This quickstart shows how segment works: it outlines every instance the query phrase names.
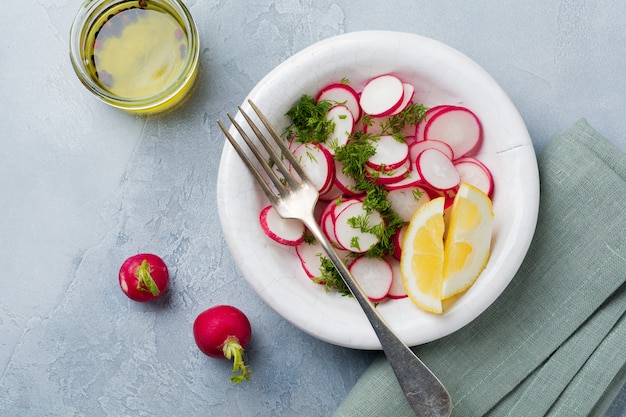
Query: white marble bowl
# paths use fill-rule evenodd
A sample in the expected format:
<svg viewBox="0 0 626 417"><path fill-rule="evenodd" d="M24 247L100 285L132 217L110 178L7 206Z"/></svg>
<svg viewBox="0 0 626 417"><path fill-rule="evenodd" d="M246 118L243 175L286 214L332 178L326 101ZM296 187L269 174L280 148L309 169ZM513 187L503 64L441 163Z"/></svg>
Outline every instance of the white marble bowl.
<svg viewBox="0 0 626 417"><path fill-rule="evenodd" d="M412 34L380 31L365 31L346 34L321 41L292 56L263 78L248 95L280 130L290 122L283 114L304 94L313 95L328 83L347 78L358 91L364 81L377 74L391 72L416 85L415 101L430 107L443 103L468 106L479 116L484 128L483 144L477 156L492 169L495 180L494 202L495 222L491 257L486 268L476 282L466 293L446 305L443 315L421 312L409 299L393 300L381 303L378 308L401 339L412 346L438 339L466 325L492 304L506 287L517 271L528 249L536 225L539 202L539 183L536 159L532 143L524 123L515 107L501 88L480 66L456 50L437 41ZM259 297L284 318L312 336L337 345L362 349L380 349L380 345L368 322L354 299L325 291L305 276L293 249L275 244L264 235L259 225L259 211L268 201L230 145L226 141L220 164L217 193L220 221L233 258L244 277ZM250 110L245 102L241 107Z"/></svg>

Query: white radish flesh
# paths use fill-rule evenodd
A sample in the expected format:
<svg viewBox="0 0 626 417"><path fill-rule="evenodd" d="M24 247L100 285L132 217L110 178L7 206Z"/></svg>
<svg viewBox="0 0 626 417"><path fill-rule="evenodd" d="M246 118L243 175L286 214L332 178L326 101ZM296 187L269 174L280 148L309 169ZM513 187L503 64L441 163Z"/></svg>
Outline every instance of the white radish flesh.
<svg viewBox="0 0 626 417"><path fill-rule="evenodd" d="M336 104L343 104L351 111L355 123L361 118L361 108L359 104L359 97L357 92L349 85L340 83L333 83L322 89L318 94L316 98L316 102L326 100Z"/></svg>
<svg viewBox="0 0 626 417"><path fill-rule="evenodd" d="M447 143L437 140L424 140L419 142L415 142L410 146L409 153L409 157L412 161L416 161L420 153L426 149L434 148L439 150L445 154L450 160L454 159L452 148Z"/></svg>
<svg viewBox="0 0 626 417"><path fill-rule="evenodd" d="M393 110L392 115L396 115L400 113L406 109L411 102L413 98L415 90L414 86L409 83L403 83L403 100L399 107L394 111Z"/></svg>
<svg viewBox="0 0 626 417"><path fill-rule="evenodd" d="M356 196L361 195L365 193L365 191L356 188L356 182L354 179L343 172L343 164L337 160L335 160L335 182L338 187L348 196Z"/></svg>
<svg viewBox="0 0 626 417"><path fill-rule="evenodd" d="M293 151L294 155L304 171L313 184L321 194L329 190L333 183L335 170L333 157L326 148L314 143L307 143L299 146Z"/></svg>
<svg viewBox="0 0 626 417"><path fill-rule="evenodd" d="M463 107L449 107L438 112L430 118L424 129L424 139L427 140L433 139L443 141L450 145L453 151L453 159L459 158L469 153L476 148L480 141L482 134L482 127L476 115L468 109Z"/></svg>
<svg viewBox="0 0 626 417"><path fill-rule="evenodd" d="M385 116L391 114L402 104L404 96L404 87L402 81L394 75L388 74L384 74L376 77L370 80L364 87L361 94L359 103L363 112L373 116Z"/></svg>
<svg viewBox="0 0 626 417"><path fill-rule="evenodd" d="M421 121L417 124L416 128L415 139L416 141L420 141L425 140L424 135L425 126L427 125L429 120L436 114L440 111L447 108L454 107L449 105L439 105L428 109L425 113Z"/></svg>
<svg viewBox="0 0 626 417"><path fill-rule="evenodd" d="M344 208L337 214L334 226L334 230L337 241L341 248L357 253L362 253L367 251L379 242L379 238L371 230L384 222L379 212L375 211L367 212L362 202L358 201Z"/></svg>
<svg viewBox="0 0 626 417"><path fill-rule="evenodd" d="M350 271L361 288L371 301L376 302L383 300L387 295L392 284L393 274L390 264L384 258L373 258L362 256L354 261L349 268Z"/></svg>
<svg viewBox="0 0 626 417"><path fill-rule="evenodd" d="M400 167L407 161L409 154L409 147L405 142L396 140L393 136L387 135L382 135L377 140L373 140L371 143L376 152L366 163L369 166L378 170L382 169L389 170L393 170Z"/></svg>
<svg viewBox="0 0 626 417"><path fill-rule="evenodd" d="M365 176L372 182L378 185L385 186L391 185L399 182L403 180L407 176L411 169L411 163L407 160L403 165L398 168L390 170L382 169L376 169L366 165L364 171Z"/></svg>
<svg viewBox="0 0 626 417"><path fill-rule="evenodd" d="M457 186L460 182L460 177L451 160L442 152L432 148L422 151L417 158L417 167L420 175L426 184L438 190L448 190Z"/></svg>
<svg viewBox="0 0 626 417"><path fill-rule="evenodd" d="M410 222L414 214L420 206L429 201L430 201L430 197L424 188L416 186L405 188L392 190L388 192L386 197L390 204L392 209L396 212L401 219L406 222Z"/></svg>
<svg viewBox="0 0 626 417"><path fill-rule="evenodd" d="M294 219L284 219L277 213L273 206L270 205L261 210L260 217L260 224L265 234L273 240L281 244L289 246L295 246L303 242L305 227L301 221Z"/></svg>
<svg viewBox="0 0 626 417"><path fill-rule="evenodd" d="M405 298L408 296L405 289L403 284L399 260L391 257L385 257L390 266L392 270L392 283L390 287L388 292L387 297L393 299L400 299Z"/></svg>
<svg viewBox="0 0 626 417"><path fill-rule="evenodd" d="M493 190L493 178L489 169L481 162L475 158L469 157L464 157L454 162L454 166L459 174L461 181L468 183L482 190L486 195L491 197Z"/></svg>
<svg viewBox="0 0 626 417"><path fill-rule="evenodd" d="M321 260L320 256L325 253L321 245L318 242L312 243L303 242L296 247L296 252L306 275L312 279L318 279L321 275L320 271L321 265Z"/></svg>
<svg viewBox="0 0 626 417"><path fill-rule="evenodd" d="M383 187L389 191L394 190L408 188L415 186L420 185L422 181L419 173L417 169L417 164L409 162L410 167L409 171L405 173L399 181L382 184Z"/></svg>
<svg viewBox="0 0 626 417"><path fill-rule="evenodd" d="M346 105L335 105L327 112L326 120L333 122L334 126L334 130L330 135L326 143L330 152L334 155L334 150L339 147L345 146L353 132L354 124L354 119L352 114Z"/></svg>
<svg viewBox="0 0 626 417"><path fill-rule="evenodd" d="M402 246L404 241L404 237L408 228L408 224L405 225L396 230L393 236L393 242L394 246L393 257L399 261L400 261L402 252Z"/></svg>

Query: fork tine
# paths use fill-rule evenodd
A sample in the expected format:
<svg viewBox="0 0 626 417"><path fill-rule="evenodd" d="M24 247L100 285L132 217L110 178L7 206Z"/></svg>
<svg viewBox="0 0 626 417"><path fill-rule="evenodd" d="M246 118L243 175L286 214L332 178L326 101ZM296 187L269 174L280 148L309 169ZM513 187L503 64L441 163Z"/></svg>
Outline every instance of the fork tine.
<svg viewBox="0 0 626 417"><path fill-rule="evenodd" d="M231 144L238 154L249 170L253 175L262 189L265 194L273 206L277 201L277 197L269 186L266 181L259 172L238 143L223 125L220 120L217 120L217 123Z"/></svg>
<svg viewBox="0 0 626 417"><path fill-rule="evenodd" d="M239 105L238 107L239 111L246 120L259 140L270 156L275 165L281 172L284 178L293 189L298 186L298 182L293 177L289 169L284 163L280 155L276 152L275 148L271 145L265 136L244 110ZM273 127L272 129L270 124L270 134L279 144L279 148L282 144L281 150L283 155L291 154L291 153L280 139L276 140L272 133ZM267 127L268 125L264 123Z"/></svg>
<svg viewBox="0 0 626 417"><path fill-rule="evenodd" d="M251 140L240 125L236 121L231 115L227 113L227 115L248 146L249 148L254 154L259 163L273 183L278 191L279 195L284 195L288 192L281 180L276 174L274 170L271 168L266 160L266 157L262 154L257 146L253 144Z"/></svg>
<svg viewBox="0 0 626 417"><path fill-rule="evenodd" d="M302 181L305 181L311 183L310 181L293 154L286 146L278 133L266 117L256 105L249 98L248 102L259 118L281 150L282 152L289 161L300 177Z"/></svg>

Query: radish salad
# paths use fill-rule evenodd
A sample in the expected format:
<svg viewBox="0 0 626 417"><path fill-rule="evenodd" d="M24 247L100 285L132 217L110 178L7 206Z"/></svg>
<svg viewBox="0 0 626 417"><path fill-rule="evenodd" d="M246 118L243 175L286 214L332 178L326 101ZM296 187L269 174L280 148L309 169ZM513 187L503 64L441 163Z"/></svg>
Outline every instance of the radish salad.
<svg viewBox="0 0 626 417"><path fill-rule="evenodd" d="M320 194L316 210L317 219L323 231L371 300L375 302L406 297L399 269L404 232L413 215L420 206L433 198L443 196L449 206L461 182L471 183L491 197L493 190L493 179L489 168L475 156L482 139L482 128L479 118L468 108L447 103L429 108L413 101L415 87L393 74L382 74L367 80L360 92L356 91L347 80L329 84L320 90L315 97L305 94L287 113L293 123L285 129L284 135L289 147ZM314 282L347 295L349 291L321 247L298 220L281 218L270 204L259 213L261 227L268 237L283 245L293 246L306 275Z"/></svg>

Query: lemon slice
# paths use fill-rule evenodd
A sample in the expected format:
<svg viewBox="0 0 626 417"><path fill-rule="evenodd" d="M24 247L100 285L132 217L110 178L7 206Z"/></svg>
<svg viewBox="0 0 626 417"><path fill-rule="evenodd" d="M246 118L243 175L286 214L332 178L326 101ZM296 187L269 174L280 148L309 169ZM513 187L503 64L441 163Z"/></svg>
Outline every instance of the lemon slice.
<svg viewBox="0 0 626 417"><path fill-rule="evenodd" d="M413 216L406 231L402 247L400 267L404 287L410 300L422 310L439 314L443 312L442 301L466 290L474 283L486 265L490 252L494 216L491 201L487 195L479 189L466 183L461 183L452 205L446 212L444 222L444 198L440 197L422 205Z"/></svg>
<svg viewBox="0 0 626 417"><path fill-rule="evenodd" d="M447 299L468 289L475 281L485 267L489 258L494 217L491 201L487 195L479 189L466 183L462 183L456 195L450 210L445 238L442 292L442 299Z"/></svg>
<svg viewBox="0 0 626 417"><path fill-rule="evenodd" d="M407 294L414 304L423 310L435 313L442 313L442 283L444 260L444 252L443 237L445 228L443 219L444 205L444 197L439 197L432 200L419 207L410 222L405 234L400 265L402 280Z"/></svg>

